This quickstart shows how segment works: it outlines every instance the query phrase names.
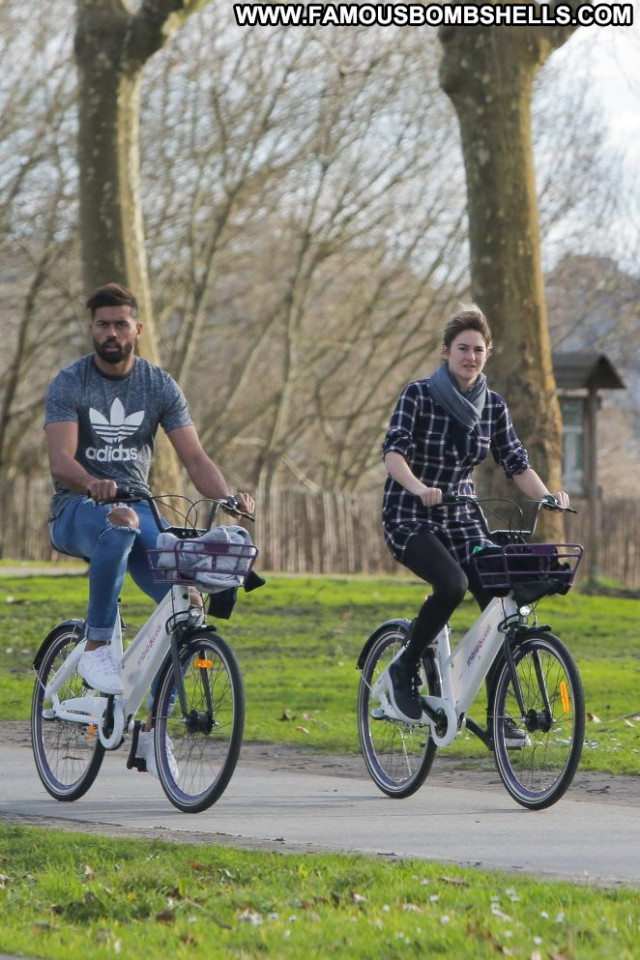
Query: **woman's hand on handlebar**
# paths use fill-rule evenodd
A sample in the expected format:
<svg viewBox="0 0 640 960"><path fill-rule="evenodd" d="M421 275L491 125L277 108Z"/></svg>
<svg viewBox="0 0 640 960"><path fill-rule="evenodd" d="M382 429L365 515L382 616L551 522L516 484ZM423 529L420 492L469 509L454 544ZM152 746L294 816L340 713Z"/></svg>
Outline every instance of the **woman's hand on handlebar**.
<svg viewBox="0 0 640 960"><path fill-rule="evenodd" d="M570 510L570 498L568 493L564 491L560 491L555 494L550 494L546 497L542 498L543 505L545 505L547 509L552 509Z"/></svg>
<svg viewBox="0 0 640 960"><path fill-rule="evenodd" d="M441 504L443 499L443 492L438 488L428 487L423 484L421 484L410 491L412 493L419 498L425 507L432 507Z"/></svg>
<svg viewBox="0 0 640 960"><path fill-rule="evenodd" d="M559 507L565 509L569 508L570 504L570 498L568 493L564 491L560 491L554 495Z"/></svg>

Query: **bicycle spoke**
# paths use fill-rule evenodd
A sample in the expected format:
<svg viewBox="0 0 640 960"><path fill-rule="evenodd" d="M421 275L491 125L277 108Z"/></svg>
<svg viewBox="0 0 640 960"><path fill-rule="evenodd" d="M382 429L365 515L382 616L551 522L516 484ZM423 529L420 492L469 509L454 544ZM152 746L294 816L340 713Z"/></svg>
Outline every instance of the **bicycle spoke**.
<svg viewBox="0 0 640 960"><path fill-rule="evenodd" d="M373 690L378 679L391 662L405 638L405 633L396 626L390 626L388 630L382 632L373 646L363 666L358 695L358 720L360 741L367 769L377 786L387 795L395 797L407 797L421 786L431 767L436 748L429 734L429 728L418 724L407 724L402 720L389 717L384 707L380 717L374 712L381 709L380 702L376 700Z"/></svg>
<svg viewBox="0 0 640 960"><path fill-rule="evenodd" d="M160 776L164 789L172 803L185 812L196 812L207 808L222 794L235 768L240 748L244 718L244 698L239 670L230 648L213 631L203 631L202 638L188 642L180 651L182 682L184 686L186 709L184 713L176 702L176 683L171 666L165 674L160 686L155 740Z"/></svg>
<svg viewBox="0 0 640 960"><path fill-rule="evenodd" d="M102 762L104 751L95 726L58 719L54 702L45 698L46 689L51 679L62 666L76 646L80 637L77 628L63 625L53 631L41 653L41 658L37 668L32 701L31 719L32 741L35 762L41 781L49 793L58 800L74 800L84 795L94 781ZM58 690L57 697L60 702L82 696L84 691L83 681L74 670Z"/></svg>
<svg viewBox="0 0 640 960"><path fill-rule="evenodd" d="M565 646L552 634L541 634L536 637L529 636L515 652L516 669L525 707L524 717L514 694L511 675L507 668L503 670L496 687L494 725L495 754L499 772L507 789L518 802L531 808L540 809L555 803L564 793L571 783L580 758L584 734L584 700L578 672ZM508 726L504 721L511 721L525 738L518 749L509 746Z"/></svg>

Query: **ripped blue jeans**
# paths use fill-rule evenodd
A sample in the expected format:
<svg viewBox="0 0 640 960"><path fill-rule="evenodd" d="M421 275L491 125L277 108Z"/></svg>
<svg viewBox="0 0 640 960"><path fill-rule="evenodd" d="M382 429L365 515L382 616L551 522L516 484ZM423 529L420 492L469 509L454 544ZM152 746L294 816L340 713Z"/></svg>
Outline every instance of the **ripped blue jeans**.
<svg viewBox="0 0 640 960"><path fill-rule="evenodd" d="M84 496L77 496L66 504L60 514L52 522L50 528L52 545L62 552L89 559L89 597L87 613L87 638L96 641L110 641L118 613L118 602L127 570L141 590L158 603L165 595L171 585L154 582L146 550L155 547L158 530L148 505L143 502L127 504L138 516L139 528L113 524L108 520L114 505L98 504Z"/></svg>

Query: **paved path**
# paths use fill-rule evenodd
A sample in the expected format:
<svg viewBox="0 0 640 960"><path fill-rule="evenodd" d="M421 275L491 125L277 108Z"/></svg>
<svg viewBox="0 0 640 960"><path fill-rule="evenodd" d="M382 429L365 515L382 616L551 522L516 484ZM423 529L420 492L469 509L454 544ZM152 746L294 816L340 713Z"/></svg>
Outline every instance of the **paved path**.
<svg viewBox="0 0 640 960"><path fill-rule="evenodd" d="M54 826L77 830L193 842L222 843L253 848L296 852L303 851L359 852L377 855L419 858L577 880L640 885L640 803L573 799L570 793L550 810L534 813L517 806L500 786L465 787L465 773L459 773L460 786L440 785L437 771L415 796L401 801L385 798L365 776L341 776L319 764L298 769L270 761L265 747L263 758L242 759L225 794L212 809L196 816L179 813L166 799L157 780L125 769L125 750L107 755L97 782L83 799L70 804L57 802L47 796L38 779L28 746L0 743L0 769L12 772L0 780L0 820Z"/></svg>

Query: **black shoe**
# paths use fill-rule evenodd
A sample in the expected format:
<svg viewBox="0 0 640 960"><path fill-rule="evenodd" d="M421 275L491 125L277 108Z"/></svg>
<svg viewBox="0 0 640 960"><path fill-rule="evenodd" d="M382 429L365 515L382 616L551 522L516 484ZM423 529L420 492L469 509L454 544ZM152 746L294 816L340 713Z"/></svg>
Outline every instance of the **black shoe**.
<svg viewBox="0 0 640 960"><path fill-rule="evenodd" d="M419 691L421 684L420 676L417 665L407 665L402 656L390 664L388 672L390 682L389 691L390 700L393 708L400 718L408 722L415 722L420 720L422 716L422 703Z"/></svg>

